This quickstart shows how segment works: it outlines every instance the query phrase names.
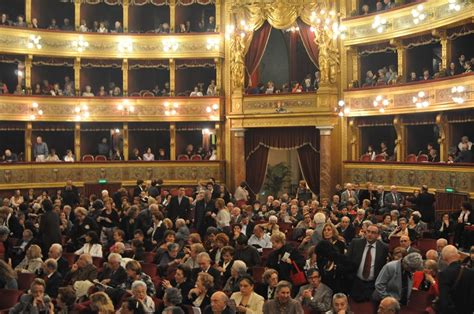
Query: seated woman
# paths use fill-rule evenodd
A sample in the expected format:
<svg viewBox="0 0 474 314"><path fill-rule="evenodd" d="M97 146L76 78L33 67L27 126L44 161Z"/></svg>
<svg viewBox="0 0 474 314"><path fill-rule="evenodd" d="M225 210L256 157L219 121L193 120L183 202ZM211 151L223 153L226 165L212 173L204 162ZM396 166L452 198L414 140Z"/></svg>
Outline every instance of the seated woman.
<svg viewBox="0 0 474 314"><path fill-rule="evenodd" d="M256 292L264 298L265 300L269 300L274 298L276 290L276 287L279 281L279 279L278 272L274 269L266 269L262 276L262 280L263 284L259 285L256 289Z"/></svg>
<svg viewBox="0 0 474 314"><path fill-rule="evenodd" d="M46 161L49 162L56 162L61 161L56 153L56 150L53 148L52 148L49 153L47 157L46 156Z"/></svg>
<svg viewBox="0 0 474 314"><path fill-rule="evenodd" d="M19 301L14 308L10 309L10 314L31 313L54 313L54 306L49 296L45 294L45 287L46 285L44 280L39 278L35 278L30 287L29 293L22 295Z"/></svg>
<svg viewBox="0 0 474 314"><path fill-rule="evenodd" d="M438 269L438 265L436 261L432 260L425 260L424 264L424 268L422 271L418 271L413 274L413 289L416 290L427 291L433 298L439 296L439 289L437 279Z"/></svg>
<svg viewBox="0 0 474 314"><path fill-rule="evenodd" d="M210 300L212 295L215 291L214 286L214 279L209 273L199 272L196 282L196 287L190 290L188 294L188 298L190 299L193 306L198 307L203 311L210 304Z"/></svg>
<svg viewBox="0 0 474 314"><path fill-rule="evenodd" d="M449 236L453 233L454 229L454 223L450 218L449 213L444 213L441 218L441 220L439 220L435 221L434 230L434 232L435 238L439 239L440 238L449 239Z"/></svg>
<svg viewBox="0 0 474 314"><path fill-rule="evenodd" d="M102 246L99 242L99 238L96 232L94 231L90 231L86 233L85 238L85 242L82 248L78 249L75 253L76 255L80 255L84 253L86 253L92 256L93 257L98 257L102 258L103 256L102 250Z"/></svg>
<svg viewBox="0 0 474 314"><path fill-rule="evenodd" d="M173 288L171 287L177 288L180 292L183 298L182 303L185 304L191 305L191 302L188 297L190 290L195 287L192 281L192 272L191 268L181 264L177 268L175 273L174 280L170 281L166 279L163 279L162 284L163 289Z"/></svg>
<svg viewBox="0 0 474 314"><path fill-rule="evenodd" d="M90 308L94 313L109 314L113 314L115 313L114 306L109 296L104 292L96 292L90 296Z"/></svg>
<svg viewBox="0 0 474 314"><path fill-rule="evenodd" d="M134 260L130 260L125 266L127 274L127 280L119 286L122 290L125 290L131 294L132 294L132 284L138 280L142 281L146 284L147 288L147 295L154 296L156 292L155 287L150 277L142 271L141 265L138 261Z"/></svg>
<svg viewBox="0 0 474 314"><path fill-rule="evenodd" d="M15 271L26 273L35 273L42 268L43 263L42 260L41 248L37 245L33 244L27 249L25 257L15 268Z"/></svg>
<svg viewBox="0 0 474 314"><path fill-rule="evenodd" d="M262 313L263 311L264 298L253 291L255 284L253 278L247 275L244 275L239 280L239 292L234 292L231 296L231 300L234 300L237 306L236 310L240 313L255 314Z"/></svg>
<svg viewBox="0 0 474 314"><path fill-rule="evenodd" d="M222 249L221 254L221 258L216 267L220 272L222 277L222 281L225 282L231 277L231 271L234 261L234 251L235 251L234 247L230 246L224 246Z"/></svg>
<svg viewBox="0 0 474 314"><path fill-rule="evenodd" d="M226 294L230 295L234 292L239 291L239 279L243 276L247 274L247 268L246 263L240 260L235 260L231 268L230 272L230 276L226 282L224 287L223 290Z"/></svg>
<svg viewBox="0 0 474 314"><path fill-rule="evenodd" d="M133 298L129 298L122 302L120 309L117 313L124 314L146 314L143 304L139 301Z"/></svg>
<svg viewBox="0 0 474 314"><path fill-rule="evenodd" d="M75 160L75 158L71 150L68 149L66 152L66 155L64 157L64 161L67 162L74 162Z"/></svg>
<svg viewBox="0 0 474 314"><path fill-rule="evenodd" d="M454 241L456 245L463 248L467 248L469 243L469 235L470 231L464 230L464 226L468 224L474 225L474 214L472 211L472 205L468 202L464 202L461 206L461 210L455 213L456 217L456 223L454 227Z"/></svg>

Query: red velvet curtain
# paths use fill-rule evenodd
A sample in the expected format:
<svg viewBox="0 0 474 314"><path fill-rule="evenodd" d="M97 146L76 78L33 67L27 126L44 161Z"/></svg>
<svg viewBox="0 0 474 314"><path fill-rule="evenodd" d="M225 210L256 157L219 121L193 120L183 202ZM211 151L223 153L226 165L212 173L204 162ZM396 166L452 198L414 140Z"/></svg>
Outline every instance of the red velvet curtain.
<svg viewBox="0 0 474 314"><path fill-rule="evenodd" d="M318 67L318 58L319 54L318 47L315 43L314 41L315 37L314 32L312 32L310 26L306 24L302 21L299 19L297 19L297 23L299 28L299 33L306 51L310 59L313 63L315 65Z"/></svg>
<svg viewBox="0 0 474 314"><path fill-rule="evenodd" d="M248 79L250 79L260 63L262 57L265 51L272 28L268 22L264 22L264 24L257 30L253 34L252 40L248 51L245 56L245 63Z"/></svg>
<svg viewBox="0 0 474 314"><path fill-rule="evenodd" d="M253 192L258 193L263 185L266 172L269 148L287 150L298 149L301 170L308 185L313 192L319 194L319 132L316 128L310 127L302 127L300 128L272 128L250 129L246 132L245 143L246 165L246 180Z"/></svg>
<svg viewBox="0 0 474 314"><path fill-rule="evenodd" d="M320 153L313 148L313 147L309 145L305 145L297 149L298 153L300 167L305 181L312 192L319 195L320 187L320 180L319 182L320 174Z"/></svg>
<svg viewBox="0 0 474 314"><path fill-rule="evenodd" d="M251 190L251 194L255 195L258 194L263 185L266 173L267 167L269 148L264 146L259 146L253 153L246 161L246 179L247 183Z"/></svg>

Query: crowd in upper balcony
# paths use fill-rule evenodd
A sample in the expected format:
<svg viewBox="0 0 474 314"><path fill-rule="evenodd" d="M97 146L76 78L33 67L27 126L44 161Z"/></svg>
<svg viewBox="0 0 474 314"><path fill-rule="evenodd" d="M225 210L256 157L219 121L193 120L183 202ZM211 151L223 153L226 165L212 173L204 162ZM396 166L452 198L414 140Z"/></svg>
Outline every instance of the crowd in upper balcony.
<svg viewBox="0 0 474 314"><path fill-rule="evenodd" d="M472 66L474 63L474 56L469 61L464 54L461 54L457 61L450 62L448 69L443 68L440 62L438 71L432 74L428 68L423 68L422 73L418 73L415 71L410 71L405 81L409 83L420 81L426 81L439 78L454 76L460 74L472 72ZM391 85L404 82L404 78L398 75L396 65L389 65L381 68L376 71L368 70L366 73L362 87L367 87L385 85ZM358 87L358 82L354 82L354 87Z"/></svg>
<svg viewBox="0 0 474 314"><path fill-rule="evenodd" d="M276 86L273 81L269 81L265 84L260 82L255 86L251 86L251 84L247 87L246 92L248 94L268 94L291 93L314 92L318 90L319 86L319 72L317 71L314 76L308 73L302 81L301 83L297 81L293 81L289 83L284 83L280 86Z"/></svg>
<svg viewBox="0 0 474 314"><path fill-rule="evenodd" d="M371 0L367 1L364 1L364 3L360 8L359 15L367 15L376 12L383 12L383 11L395 8L397 6L409 3L416 2L418 1L416 0L403 0L399 1L385 0ZM355 10L352 14L352 15L356 15L356 14Z"/></svg>
<svg viewBox="0 0 474 314"><path fill-rule="evenodd" d="M42 23L37 17L33 17L30 25L27 24L23 15L18 15L16 20L11 20L7 13L1 13L0 26L28 27L35 29L42 29L68 31L74 31L75 29L74 25L69 18L64 18L60 24L57 18L52 18L48 24ZM122 24L119 20L112 23L107 20L95 20L91 22L85 19L81 19L78 31L81 32L110 33L123 33L124 31ZM207 21L202 18L194 20L186 20L179 24L175 31L177 33L214 32L216 31L216 22L214 16L209 16ZM150 33L170 34L171 29L170 25L167 21L159 24L157 28L146 30L143 32Z"/></svg>
<svg viewBox="0 0 474 314"><path fill-rule="evenodd" d="M426 149L420 151L415 154L409 154L415 157L410 161L427 162L445 162L449 164L456 163L469 163L474 162L474 154L473 143L470 141L468 136L462 136L460 141L456 147L449 147L447 160L443 161L440 158L438 151L431 142L426 145ZM362 161L396 161L396 151L388 148L387 141L382 141L377 151L373 145L368 145L366 152L361 157Z"/></svg>

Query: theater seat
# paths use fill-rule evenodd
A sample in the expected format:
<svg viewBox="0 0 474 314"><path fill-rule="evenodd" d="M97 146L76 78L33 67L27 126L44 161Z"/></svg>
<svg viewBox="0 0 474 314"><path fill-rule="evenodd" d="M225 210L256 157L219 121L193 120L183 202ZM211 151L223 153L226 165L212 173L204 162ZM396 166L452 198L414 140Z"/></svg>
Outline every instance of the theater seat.
<svg viewBox="0 0 474 314"><path fill-rule="evenodd" d="M152 263L156 255L156 253L154 252L145 252L144 255L144 259L145 263Z"/></svg>
<svg viewBox="0 0 474 314"><path fill-rule="evenodd" d="M95 161L107 161L107 160L106 156L102 155L98 155L95 157Z"/></svg>
<svg viewBox="0 0 474 314"><path fill-rule="evenodd" d="M24 292L20 290L8 289L0 289L0 313L7 312L11 308L15 306L15 305L18 301L20 297L23 293Z"/></svg>
<svg viewBox="0 0 474 314"><path fill-rule="evenodd" d="M82 161L85 162L93 162L94 160L94 156L89 154L88 155L84 155L82 158Z"/></svg>
<svg viewBox="0 0 474 314"><path fill-rule="evenodd" d="M148 275L153 278L154 277L157 275L157 265L150 263L140 263L142 267L143 272L147 274Z"/></svg>
<svg viewBox="0 0 474 314"><path fill-rule="evenodd" d="M392 236L389 241L389 252L393 252L394 248L400 246L400 237L396 236Z"/></svg>
<svg viewBox="0 0 474 314"><path fill-rule="evenodd" d="M424 154L422 154L418 156L417 161L418 162L428 162L428 155Z"/></svg>
<svg viewBox="0 0 474 314"><path fill-rule="evenodd" d="M370 155L365 154L360 157L360 161L366 162L370 162L371 160L371 159Z"/></svg>
<svg viewBox="0 0 474 314"><path fill-rule="evenodd" d="M62 257L68 261L69 266L71 266L75 263L76 259L78 256L73 253L68 253L64 252L62 255Z"/></svg>
<svg viewBox="0 0 474 314"><path fill-rule="evenodd" d="M359 303L355 302L352 300L350 300L350 308L353 313L364 313L370 314L375 312L374 309L374 304L371 302L363 302Z"/></svg>
<svg viewBox="0 0 474 314"><path fill-rule="evenodd" d="M24 291L30 289L31 284L34 280L36 277L36 275L32 273L18 273L18 280L17 278L18 284L18 289Z"/></svg>
<svg viewBox="0 0 474 314"><path fill-rule="evenodd" d="M417 240L416 249L417 247L420 251L423 257L425 257L427 251L431 249L436 250L437 247L436 244L437 239L421 238Z"/></svg>
<svg viewBox="0 0 474 314"><path fill-rule="evenodd" d="M384 162L385 160L385 156L381 154L379 154L375 156L375 161L380 162Z"/></svg>
<svg viewBox="0 0 474 314"><path fill-rule="evenodd" d="M409 154L406 158L406 162L417 162L417 156L414 154Z"/></svg>
<svg viewBox="0 0 474 314"><path fill-rule="evenodd" d="M178 155L177 160L180 161L185 161L189 160L189 157L186 155L180 154L182 155Z"/></svg>
<svg viewBox="0 0 474 314"><path fill-rule="evenodd" d="M254 266L252 269L252 276L255 282L258 283L262 283L263 281L262 277L264 272L265 272L265 267L258 266Z"/></svg>
<svg viewBox="0 0 474 314"><path fill-rule="evenodd" d="M191 160L195 161L199 161L203 159L202 158L200 155L192 155L191 158Z"/></svg>

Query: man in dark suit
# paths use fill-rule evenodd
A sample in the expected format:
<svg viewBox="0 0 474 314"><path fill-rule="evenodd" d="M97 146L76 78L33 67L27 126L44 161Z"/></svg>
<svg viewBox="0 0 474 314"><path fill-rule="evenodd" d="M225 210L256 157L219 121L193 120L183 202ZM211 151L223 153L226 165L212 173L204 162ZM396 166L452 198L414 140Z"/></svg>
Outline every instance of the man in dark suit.
<svg viewBox="0 0 474 314"><path fill-rule="evenodd" d="M351 296L355 301L360 302L371 300L372 294L375 288L375 281L380 271L387 261L388 253L388 247L382 242L377 240L379 236L379 228L375 225L370 225L367 229L365 238L357 239L353 239L348 248L347 255L348 259L354 264L351 272L356 274L353 283Z"/></svg>
<svg viewBox="0 0 474 314"><path fill-rule="evenodd" d="M148 231L153 224L152 217L159 212L160 212L159 208L157 204L151 204L148 208L141 211L137 217L136 220L135 230L141 230L145 236L148 232Z"/></svg>
<svg viewBox="0 0 474 314"><path fill-rule="evenodd" d="M242 232L247 238L248 239L253 235L253 231L255 226L254 222L251 221L247 212L243 212L241 216L242 217L240 225L241 223L242 227Z"/></svg>
<svg viewBox="0 0 474 314"><path fill-rule="evenodd" d="M23 231L23 235L22 239L17 241L13 247L10 253L10 255L12 259L12 266L14 267L16 266L22 261L25 256L28 249L32 244L36 244L33 233L30 229L26 229Z"/></svg>
<svg viewBox="0 0 474 314"><path fill-rule="evenodd" d="M407 254L414 253L421 253L420 251L412 246L412 241L411 241L409 236L405 235L401 235L399 240L400 244L399 246L406 249Z"/></svg>
<svg viewBox="0 0 474 314"><path fill-rule="evenodd" d="M339 234L343 236L347 244L349 244L355 236L355 229L349 217L345 216L343 217L342 217L338 227L337 228Z"/></svg>
<svg viewBox="0 0 474 314"><path fill-rule="evenodd" d="M80 203L80 197L79 192L76 186L73 185L72 180L67 180L66 185L63 190L62 193L63 199L63 203L64 205L68 205L74 208Z"/></svg>
<svg viewBox="0 0 474 314"><path fill-rule="evenodd" d="M8 227L8 228L10 232L10 236L14 238L20 239L22 238L23 228L20 224L18 219L13 211L13 209L7 206L4 206L0 208L0 218L2 218L6 227Z"/></svg>
<svg viewBox="0 0 474 314"><path fill-rule="evenodd" d="M222 289L221 274L216 268L212 267L211 266L211 259L208 253L206 252L202 252L197 255L196 259L199 266L198 268L193 269L193 274L194 282L195 282L197 278L199 273L202 272L208 273L210 275L214 278L214 288L217 290Z"/></svg>
<svg viewBox="0 0 474 314"><path fill-rule="evenodd" d="M461 265L460 258L456 247L452 245L447 245L441 252L442 258L448 265L446 269L440 272L438 277L439 281L439 289L440 293L439 298L439 314L472 314L474 307L474 270L465 267Z"/></svg>
<svg viewBox="0 0 474 314"><path fill-rule="evenodd" d="M399 210L402 208L403 202L403 198L401 194L397 192L397 188L394 184L393 186L392 184L390 193L386 193L384 199L384 207L387 209L391 210L395 209Z"/></svg>
<svg viewBox="0 0 474 314"><path fill-rule="evenodd" d="M359 204L361 207L363 199L369 199L372 208L378 208L377 199L378 199L376 190L374 190L374 186L371 182L367 182L366 188L365 190L361 190L359 194Z"/></svg>
<svg viewBox="0 0 474 314"><path fill-rule="evenodd" d="M216 213L215 202L212 198L211 191L205 191L203 199L196 202L194 213L194 226L203 238L208 227L214 225L214 220L211 215Z"/></svg>
<svg viewBox="0 0 474 314"><path fill-rule="evenodd" d="M228 305L229 299L225 293L221 291L216 291L218 292L213 293L211 297L211 304L207 306L204 310L204 314L232 314L236 313L234 309L233 309Z"/></svg>
<svg viewBox="0 0 474 314"><path fill-rule="evenodd" d="M62 256L63 249L61 245L58 243L56 243L50 246L48 253L48 257L55 260L57 263L57 270L62 276L63 278L69 271L69 264L67 260L63 257Z"/></svg>
<svg viewBox="0 0 474 314"><path fill-rule="evenodd" d="M61 236L60 221L59 216L53 209L51 201L47 199L42 201L42 206L45 213L40 217L39 232L41 236L43 247L43 253L47 252L52 244L57 243L61 243Z"/></svg>
<svg viewBox="0 0 474 314"><path fill-rule="evenodd" d="M62 287L63 278L61 274L57 270L58 265L55 259L50 258L45 261L43 268L45 276L46 274L45 283L46 281L45 293L52 298L56 298L58 294L58 290L61 285Z"/></svg>
<svg viewBox="0 0 474 314"><path fill-rule="evenodd" d="M185 194L185 189L182 185L178 189L178 195L171 198L170 202L167 207L167 217L174 221L179 218L186 219L184 220L189 220L190 203L189 199Z"/></svg>
<svg viewBox="0 0 474 314"><path fill-rule="evenodd" d="M140 195L143 190L144 192L146 187L144 181L140 179L138 179L134 188L133 193L133 197L141 196Z"/></svg>
<svg viewBox="0 0 474 314"><path fill-rule="evenodd" d="M98 279L102 284L115 288L123 282L127 281L127 274L124 268L120 265L121 261L121 256L116 253L111 253L108 257L108 262L105 266L105 269L99 274Z"/></svg>
<svg viewBox="0 0 474 314"><path fill-rule="evenodd" d="M421 220L427 223L433 223L435 219L435 212L434 208L435 198L433 194L429 193L427 185L423 185L421 188L421 193L415 193L414 197L407 198L410 202L416 205L422 216Z"/></svg>

